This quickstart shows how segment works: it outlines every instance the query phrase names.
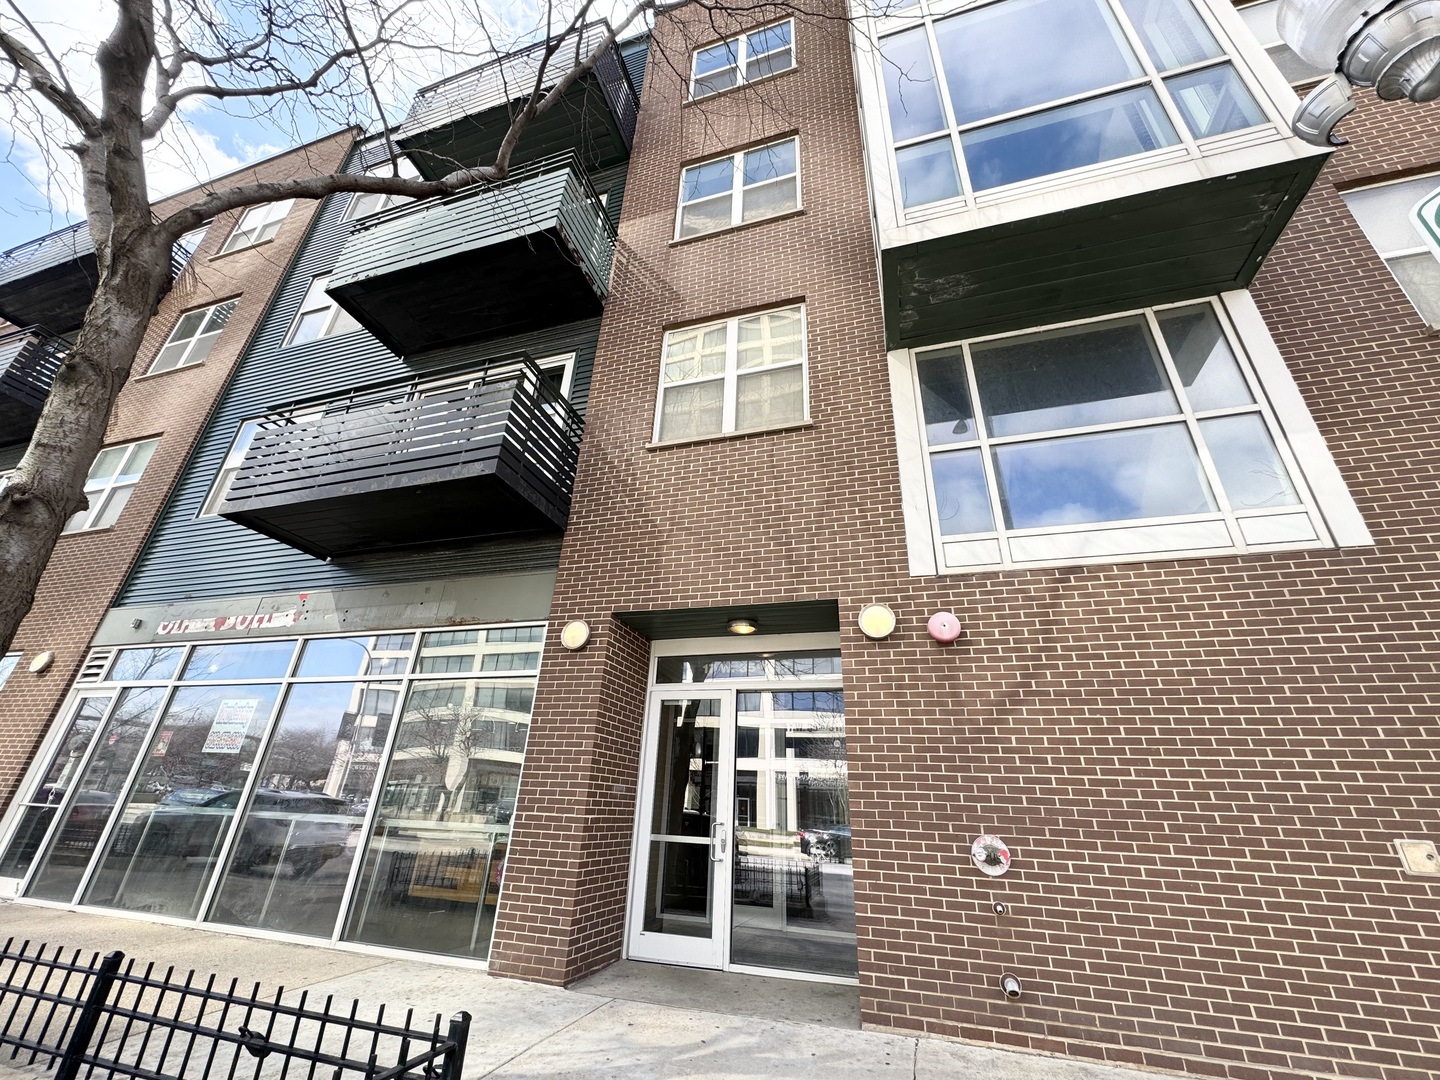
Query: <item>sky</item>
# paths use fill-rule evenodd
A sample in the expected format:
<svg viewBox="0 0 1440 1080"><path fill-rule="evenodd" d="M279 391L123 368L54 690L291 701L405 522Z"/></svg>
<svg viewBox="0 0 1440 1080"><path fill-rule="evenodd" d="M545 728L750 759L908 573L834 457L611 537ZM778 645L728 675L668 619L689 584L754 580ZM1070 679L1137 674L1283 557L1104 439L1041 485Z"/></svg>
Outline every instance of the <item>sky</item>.
<svg viewBox="0 0 1440 1080"><path fill-rule="evenodd" d="M301 95L289 95L284 118L256 117L246 101L219 103L199 97L180 111L162 138L147 145L147 174L153 198L173 193L338 129L348 120L374 128L374 108L363 115L339 114L334 108L315 110L313 101ZM415 0L411 8L418 36L454 47L455 53L407 52L377 74L389 118L398 119L416 88L481 61L491 38L503 49L533 38L539 22L537 0ZM38 137L33 124L18 123L11 112L0 116L0 252L81 219L82 205L73 157L63 150L58 122L51 137ZM16 0L63 61L72 80L81 91L93 93L98 83L93 60L95 46L109 33L114 17L113 0ZM225 11L227 0L204 0L212 10ZM365 0L351 0L357 10ZM612 1L623 11L623 0ZM13 19L2 24L12 30Z"/></svg>

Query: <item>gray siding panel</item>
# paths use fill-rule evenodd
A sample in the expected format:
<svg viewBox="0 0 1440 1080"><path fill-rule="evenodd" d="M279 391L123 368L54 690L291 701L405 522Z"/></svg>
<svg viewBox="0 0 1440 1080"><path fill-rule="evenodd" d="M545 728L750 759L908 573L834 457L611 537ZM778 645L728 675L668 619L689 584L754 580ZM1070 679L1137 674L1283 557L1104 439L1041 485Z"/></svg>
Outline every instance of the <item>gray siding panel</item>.
<svg viewBox="0 0 1440 1080"><path fill-rule="evenodd" d="M388 554L334 563L325 563L219 517L196 519L242 422L289 400L343 390L472 357L478 358L524 350L538 359L570 351L577 353L571 401L584 414L600 319L587 319L546 331L400 359L363 331L289 348L281 348L312 278L331 271L351 230L344 218L350 195L329 197L275 297L121 593L120 604L156 603L247 594L394 583L471 574L553 568L558 562L560 538L508 539L462 547ZM383 144L359 148L349 167L353 170L383 154ZM617 191L623 181L623 168L609 179Z"/></svg>

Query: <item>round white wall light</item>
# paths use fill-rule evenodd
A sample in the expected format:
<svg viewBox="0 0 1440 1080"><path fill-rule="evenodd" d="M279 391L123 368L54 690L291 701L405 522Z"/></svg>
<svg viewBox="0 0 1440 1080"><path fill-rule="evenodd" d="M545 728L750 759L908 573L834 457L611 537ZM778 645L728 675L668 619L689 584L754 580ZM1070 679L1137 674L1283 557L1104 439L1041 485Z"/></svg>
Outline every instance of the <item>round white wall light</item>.
<svg viewBox="0 0 1440 1080"><path fill-rule="evenodd" d="M584 620L574 620L567 623L561 631L560 640L562 645L567 649L573 651L584 647L591 638L591 628Z"/></svg>
<svg viewBox="0 0 1440 1080"><path fill-rule="evenodd" d="M42 673L51 667L55 658L53 651L45 651L36 655L31 661L28 666L28 670L34 674L38 674Z"/></svg>
<svg viewBox="0 0 1440 1080"><path fill-rule="evenodd" d="M873 640L879 640L888 637L896 628L896 616L892 609L883 604L867 604L861 610L858 617L858 625L864 635Z"/></svg>

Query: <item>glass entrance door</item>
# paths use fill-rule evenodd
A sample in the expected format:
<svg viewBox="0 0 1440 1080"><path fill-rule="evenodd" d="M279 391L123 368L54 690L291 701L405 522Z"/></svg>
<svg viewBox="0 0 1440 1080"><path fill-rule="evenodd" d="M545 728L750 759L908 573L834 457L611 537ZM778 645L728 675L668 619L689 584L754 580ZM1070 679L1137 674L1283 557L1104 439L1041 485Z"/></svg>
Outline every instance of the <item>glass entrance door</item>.
<svg viewBox="0 0 1440 1080"><path fill-rule="evenodd" d="M834 979L854 979L857 969L845 726L838 648L739 654L695 652L657 657L656 680L647 720L641 808L631 898L629 957L668 963Z"/></svg>

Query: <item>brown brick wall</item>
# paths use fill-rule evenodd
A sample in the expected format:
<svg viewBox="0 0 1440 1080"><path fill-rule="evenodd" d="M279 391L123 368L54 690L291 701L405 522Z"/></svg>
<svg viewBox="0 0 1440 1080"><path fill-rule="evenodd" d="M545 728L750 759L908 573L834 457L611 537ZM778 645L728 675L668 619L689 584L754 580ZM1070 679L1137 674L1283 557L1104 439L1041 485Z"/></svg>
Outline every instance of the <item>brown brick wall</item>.
<svg viewBox="0 0 1440 1080"><path fill-rule="evenodd" d="M875 274L848 52L835 23L801 21L798 70L751 89L681 106L683 62L651 62L621 228L622 249L592 385L577 493L555 595L551 636L570 617L605 625L610 611L838 597L842 611L863 1014L866 1024L1244 1080L1321 1076L1421 1080L1440 1062L1440 886L1402 877L1390 840L1440 834L1436 665L1437 337L1422 324L1337 197L1335 183L1440 165L1435 112L1366 100L1343 130L1354 142L1336 154L1257 281L1253 293L1377 541L1370 548L917 578L907 576ZM588 802L622 783L633 799L641 695L634 666L593 645L573 655L546 654L495 961L496 970L564 982L619 954L628 829L607 825L607 851L554 842L554 831L583 836ZM812 427L648 450L664 328L798 297L808 303ZM671 246L679 168L696 157L799 129L806 212L795 217ZM1000 832L1017 852L1014 871L993 881L969 868L968 843L980 831ZM852 626L860 605L892 603L901 628L886 642L865 641ZM959 612L968 634L949 648L927 638L923 620L939 608ZM1025 981L1022 1001L1005 1000L995 982L1006 968ZM659 20L662 48L686 38L679 13Z"/></svg>
<svg viewBox="0 0 1440 1080"><path fill-rule="evenodd" d="M113 528L62 535L39 586L34 605L16 635L12 649L22 652L20 665L0 692L0 809L7 804L76 675L98 624L120 588L210 413L311 222L319 203L300 201L293 206L273 241L221 256L216 254L243 213L237 210L217 217L172 292L162 301L126 385L119 396L107 430L107 446L158 437L160 441L142 479ZM144 374L184 312L234 297L241 300L205 362L149 376ZM282 179L338 170L342 165L356 136L346 131L296 149L226 178L238 182ZM43 675L31 675L25 667L36 653L53 650L56 662ZM157 213L184 204L179 196L157 203Z"/></svg>

